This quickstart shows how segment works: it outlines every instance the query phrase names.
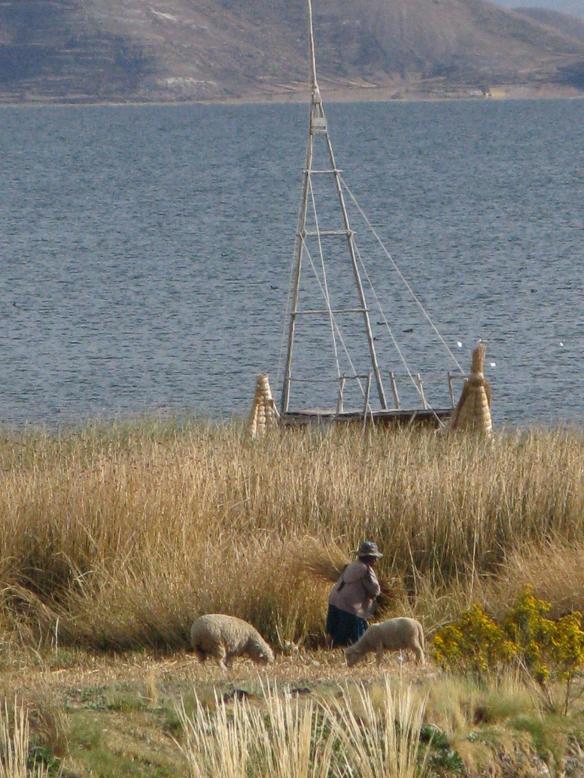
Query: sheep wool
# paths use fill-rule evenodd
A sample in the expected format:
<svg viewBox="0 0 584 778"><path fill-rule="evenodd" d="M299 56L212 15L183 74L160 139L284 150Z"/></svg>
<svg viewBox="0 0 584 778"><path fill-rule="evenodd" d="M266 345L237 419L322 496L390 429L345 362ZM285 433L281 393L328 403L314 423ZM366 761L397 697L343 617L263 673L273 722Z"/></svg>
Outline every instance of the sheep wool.
<svg viewBox="0 0 584 778"><path fill-rule="evenodd" d="M201 661L205 661L209 657L215 658L223 669L229 668L236 657L245 656L260 664L274 663L274 655L272 650L256 629L249 623L236 617L222 614L208 614L198 618L193 622L190 635L191 646Z"/></svg>
<svg viewBox="0 0 584 778"><path fill-rule="evenodd" d="M404 617L398 617L370 626L359 641L345 649L345 657L349 668L363 660L368 653L375 651L378 665L382 662L384 650L413 650L417 662L424 664L424 637L422 625L415 619Z"/></svg>

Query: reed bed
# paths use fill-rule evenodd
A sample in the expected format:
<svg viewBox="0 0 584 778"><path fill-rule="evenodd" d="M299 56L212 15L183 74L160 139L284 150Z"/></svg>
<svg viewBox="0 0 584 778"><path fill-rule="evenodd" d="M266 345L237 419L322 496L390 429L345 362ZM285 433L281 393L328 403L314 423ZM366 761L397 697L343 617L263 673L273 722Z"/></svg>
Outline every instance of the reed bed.
<svg viewBox="0 0 584 778"><path fill-rule="evenodd" d="M307 568L319 566L319 550L337 565L366 537L377 541L384 553L378 572L390 584L394 611L417 613L428 629L479 593L484 595L514 554L528 559L536 548L545 559L546 542L563 549L584 548L584 436L581 430L536 430L498 434L491 442L465 435L444 436L421 430L340 430L275 433L260 441L250 442L240 424L214 425L148 420L131 424L98 426L57 434L5 432L0 439L0 620L5 634L24 645L72 643L92 648L178 647L186 644L190 621L202 612L227 612L250 620L272 641L320 641L329 582L326 575L306 575Z"/></svg>

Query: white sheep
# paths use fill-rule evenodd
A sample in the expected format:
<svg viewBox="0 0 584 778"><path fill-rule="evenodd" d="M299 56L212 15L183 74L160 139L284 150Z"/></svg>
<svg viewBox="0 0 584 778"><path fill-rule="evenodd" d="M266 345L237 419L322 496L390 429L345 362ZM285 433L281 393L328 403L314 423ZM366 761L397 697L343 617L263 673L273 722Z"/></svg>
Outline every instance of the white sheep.
<svg viewBox="0 0 584 778"><path fill-rule="evenodd" d="M421 624L415 619L404 617L398 617L376 624L371 625L357 642L345 649L345 657L349 668L361 660L369 653L375 650L378 667L381 663L384 650L411 650L415 653L416 661L424 664L424 636Z"/></svg>
<svg viewBox="0 0 584 778"><path fill-rule="evenodd" d="M265 664L274 662L274 655L272 650L254 627L245 621L236 617L220 614L209 614L197 618L192 625L190 634L191 646L201 661L205 661L208 656L216 658L223 669L230 667L234 658L238 656L247 656L255 662Z"/></svg>

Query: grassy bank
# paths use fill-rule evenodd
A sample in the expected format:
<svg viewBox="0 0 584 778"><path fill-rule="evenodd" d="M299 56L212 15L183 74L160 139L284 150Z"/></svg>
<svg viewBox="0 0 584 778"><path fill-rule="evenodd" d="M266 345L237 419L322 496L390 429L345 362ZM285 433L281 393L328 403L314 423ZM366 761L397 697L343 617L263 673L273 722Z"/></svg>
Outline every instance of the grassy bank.
<svg viewBox="0 0 584 778"><path fill-rule="evenodd" d="M551 617L584 607L584 436L581 430L538 430L497 435L493 441L414 430L382 431L340 430L279 434L252 444L241 427L146 421L137 424L94 427L57 435L5 432L0 438L0 551L1 693L7 702L0 720L1 754L37 761L54 775L83 776L240 776L236 765L248 759L248 775L317 776L366 775L395 778L410 775L576 775L583 767L584 734L578 680L563 715L552 709L529 677L490 673L478 680L444 673L431 663L422 670L388 657L384 674L367 664L348 670L340 653L320 650L328 585L299 574L304 556L348 554L365 537L377 540L385 554L379 572L391 582L390 613L417 615L428 635L474 602L482 602L494 616L508 608L526 584L552 603ZM227 679L217 667L201 666L185 651L190 623L197 614L214 611L233 613L253 622L277 648L276 664L264 672L243 661Z"/></svg>
<svg viewBox="0 0 584 778"><path fill-rule="evenodd" d="M376 539L385 554L379 571L393 582L394 612L417 614L428 631L478 598L497 606L508 604L527 581L559 611L584 606L582 588L573 584L582 578L584 547L584 434L576 429L500 434L492 441L411 430L363 433L358 430L277 434L253 444L236 424L222 427L151 422L91 428L63 435L4 435L0 442L0 545L1 615L4 636L22 646L55 644L102 648L184 647L192 617L205 612L229 612L252 621L271 641L289 640L319 643L328 587L299 577L295 560L316 541L325 549L351 551L363 537ZM549 575L569 568L573 575Z"/></svg>
<svg viewBox="0 0 584 778"><path fill-rule="evenodd" d="M8 700L8 711L0 710L0 733L4 723L14 744L13 753L33 765L65 778L147 778L248 778L309 778L347 778L358 775L367 778L396 778L453 776L523 778L582 775L584 736L581 706L574 704L564 717L547 711L532 688L513 674L481 681L442 674L431 668L421 670L388 657L381 673L371 664L348 671L337 652L313 652L292 658L278 657L276 665L260 673L248 663L237 663L228 678L215 667L202 667L181 651L166 660L138 653L114 657L98 657L59 650L30 666L20 680L4 672L1 687ZM29 734L25 741L22 725L14 727L14 687L18 685L16 710L27 715ZM25 776L25 772L1 772L0 776Z"/></svg>

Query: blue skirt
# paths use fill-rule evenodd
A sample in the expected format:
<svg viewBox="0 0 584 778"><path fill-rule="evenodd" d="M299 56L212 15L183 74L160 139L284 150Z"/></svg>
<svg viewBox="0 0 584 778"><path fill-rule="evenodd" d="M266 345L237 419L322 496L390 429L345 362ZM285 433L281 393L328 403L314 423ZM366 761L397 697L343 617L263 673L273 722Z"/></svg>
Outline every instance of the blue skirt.
<svg viewBox="0 0 584 778"><path fill-rule="evenodd" d="M326 622L326 631L332 638L332 647L347 646L357 642L367 629L368 625L366 620L355 615L342 610L333 605L329 604Z"/></svg>

